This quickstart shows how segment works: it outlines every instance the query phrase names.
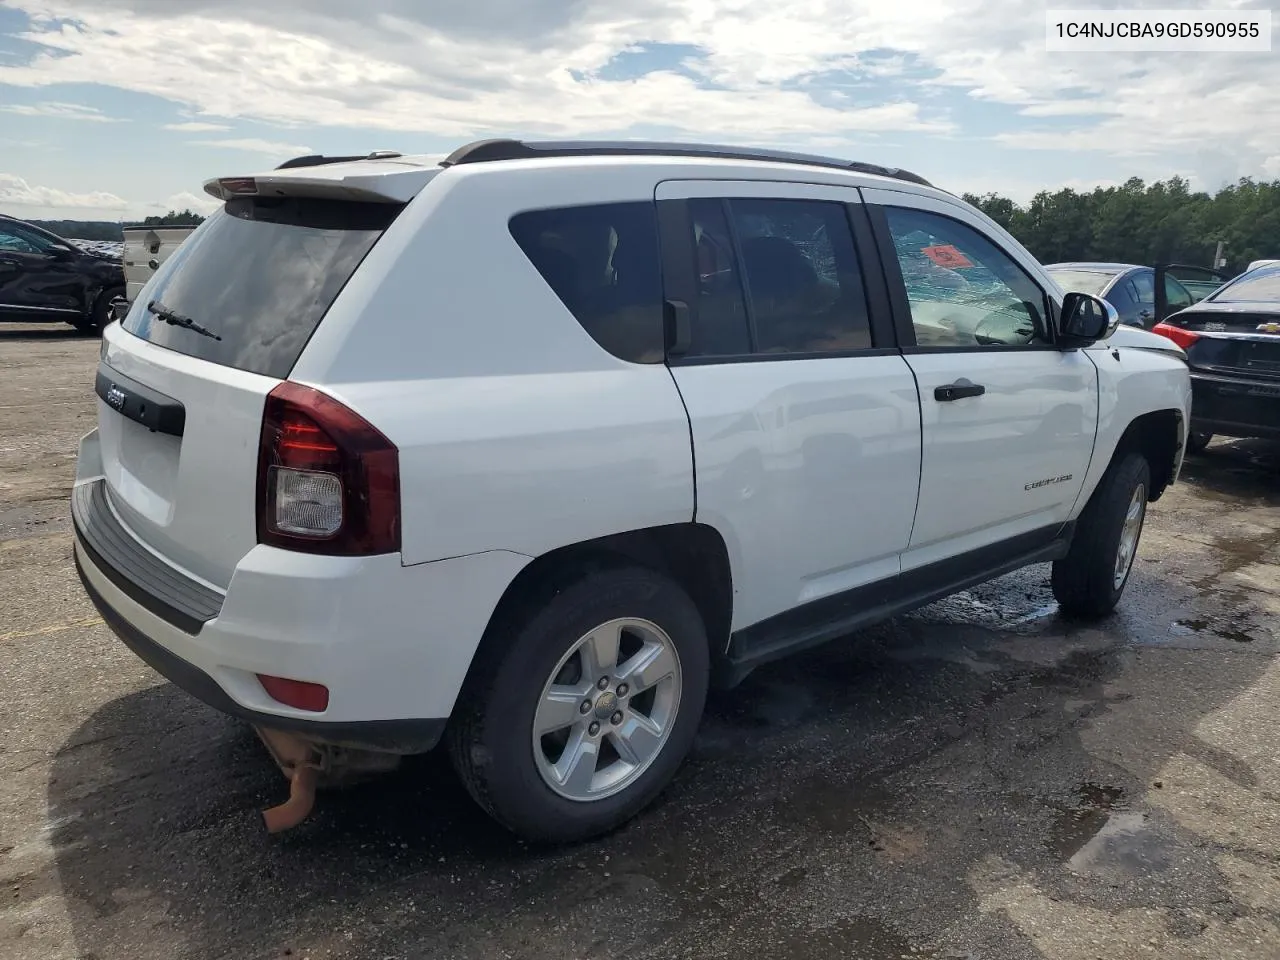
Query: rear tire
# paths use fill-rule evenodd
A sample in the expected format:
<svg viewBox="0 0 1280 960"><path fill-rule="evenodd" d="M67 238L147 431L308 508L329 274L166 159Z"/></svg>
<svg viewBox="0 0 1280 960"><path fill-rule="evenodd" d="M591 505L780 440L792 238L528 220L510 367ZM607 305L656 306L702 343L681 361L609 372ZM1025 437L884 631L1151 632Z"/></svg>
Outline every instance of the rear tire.
<svg viewBox="0 0 1280 960"><path fill-rule="evenodd" d="M1150 469L1145 457L1137 453L1128 453L1112 463L1080 517L1067 556L1055 562L1052 569L1052 588L1063 615L1079 618L1100 618L1112 612L1120 599L1132 569L1145 518L1150 486Z"/></svg>
<svg viewBox="0 0 1280 960"><path fill-rule="evenodd" d="M1200 454L1205 450L1213 438L1214 434L1207 432L1202 432L1192 431L1189 435L1187 441L1187 451L1194 454Z"/></svg>
<svg viewBox="0 0 1280 960"><path fill-rule="evenodd" d="M71 322L76 329L86 335L92 335L99 334L112 320L112 305L115 300L124 296L125 292L123 288L113 288L102 291L95 300L89 314Z"/></svg>
<svg viewBox="0 0 1280 960"><path fill-rule="evenodd" d="M708 643L702 617L686 593L669 578L642 567L590 572L543 603L516 612L491 625L456 706L448 735L448 748L454 766L472 798L496 820L527 841L560 843L584 840L614 830L645 808L667 785L691 748L705 703L710 671ZM607 668L612 638L617 638L615 667Z"/></svg>

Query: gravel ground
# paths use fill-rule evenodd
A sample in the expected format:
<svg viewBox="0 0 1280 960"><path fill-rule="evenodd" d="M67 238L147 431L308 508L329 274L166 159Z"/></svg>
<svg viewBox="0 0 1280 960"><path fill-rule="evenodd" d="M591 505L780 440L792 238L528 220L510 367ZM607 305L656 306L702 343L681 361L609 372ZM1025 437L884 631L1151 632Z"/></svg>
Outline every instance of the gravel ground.
<svg viewBox="0 0 1280 960"><path fill-rule="evenodd" d="M714 696L691 760L657 806L611 838L571 849L535 852L507 838L474 809L439 758L429 756L375 783L322 797L312 820L285 836L265 836L257 812L285 796L284 781L250 732L170 687L128 652L99 621L73 575L67 501L77 440L95 422L90 389L98 345L60 328L0 327L0 848L0 956L10 960L197 958L729 958L1051 958L1280 958L1280 634L1280 447L1219 442L1185 468L1184 481L1152 508L1138 563L1120 612L1101 626L1077 628L1057 618L1043 567L1034 567L831 646L758 671L737 691Z"/></svg>

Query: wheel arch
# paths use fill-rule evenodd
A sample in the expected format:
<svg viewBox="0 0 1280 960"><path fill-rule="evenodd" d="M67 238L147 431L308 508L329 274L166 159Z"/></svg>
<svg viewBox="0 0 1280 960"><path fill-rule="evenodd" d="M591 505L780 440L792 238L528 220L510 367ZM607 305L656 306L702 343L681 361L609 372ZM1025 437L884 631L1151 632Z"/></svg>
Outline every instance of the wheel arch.
<svg viewBox="0 0 1280 960"><path fill-rule="evenodd" d="M529 608L544 602L589 572L627 565L639 565L668 576L686 591L702 616L713 661L724 653L728 643L732 618L732 579L728 551L720 533L710 525L689 522L638 529L562 546L540 555L525 566L508 585L490 617L480 645L487 650L506 641L509 623Z"/></svg>
<svg viewBox="0 0 1280 960"><path fill-rule="evenodd" d="M1148 494L1148 502L1156 502L1175 480L1188 436L1188 426L1180 409L1163 409L1144 413L1132 419L1118 440L1109 460L1108 468L1133 451L1142 454L1148 463L1151 474L1151 488Z"/></svg>

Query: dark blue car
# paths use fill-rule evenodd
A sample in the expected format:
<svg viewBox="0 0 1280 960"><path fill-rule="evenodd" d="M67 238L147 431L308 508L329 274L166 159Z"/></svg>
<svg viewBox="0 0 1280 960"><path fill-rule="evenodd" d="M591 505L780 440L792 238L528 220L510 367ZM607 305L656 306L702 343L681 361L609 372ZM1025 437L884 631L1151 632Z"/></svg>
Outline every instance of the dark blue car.
<svg viewBox="0 0 1280 960"><path fill-rule="evenodd" d="M1157 322L1154 268L1130 264L1097 262L1072 262L1048 265L1046 269L1064 291L1086 293L1101 297L1113 305L1119 314L1122 323L1150 330ZM1165 295L1170 312L1190 307L1196 299L1183 284L1171 275L1164 274Z"/></svg>

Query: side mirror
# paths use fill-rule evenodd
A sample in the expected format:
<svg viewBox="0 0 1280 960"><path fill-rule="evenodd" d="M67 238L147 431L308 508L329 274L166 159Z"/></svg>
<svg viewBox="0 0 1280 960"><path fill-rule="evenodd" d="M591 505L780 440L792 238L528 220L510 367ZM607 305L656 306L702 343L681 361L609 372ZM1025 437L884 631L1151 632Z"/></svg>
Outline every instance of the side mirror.
<svg viewBox="0 0 1280 960"><path fill-rule="evenodd" d="M1059 339L1062 346L1069 347L1086 347L1113 335L1120 323L1119 315L1114 306L1099 297L1084 293L1072 292L1065 295L1062 306Z"/></svg>

